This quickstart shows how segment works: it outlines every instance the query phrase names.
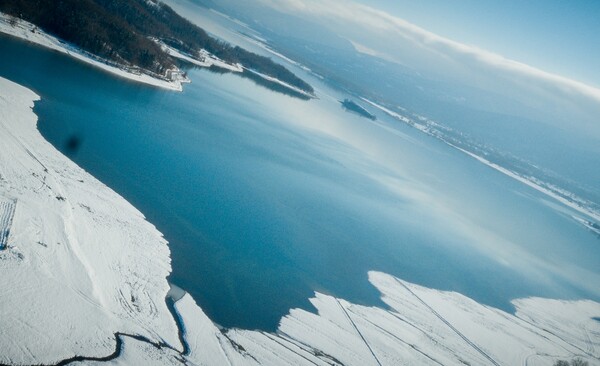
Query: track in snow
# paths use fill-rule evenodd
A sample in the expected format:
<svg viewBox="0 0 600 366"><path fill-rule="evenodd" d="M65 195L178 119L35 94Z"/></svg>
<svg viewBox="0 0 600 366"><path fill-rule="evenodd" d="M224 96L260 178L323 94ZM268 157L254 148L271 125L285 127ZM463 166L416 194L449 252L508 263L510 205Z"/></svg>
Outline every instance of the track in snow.
<svg viewBox="0 0 600 366"><path fill-rule="evenodd" d="M376 355L372 348L358 328L355 323L351 318L346 310L341 303L336 297L335 300L349 321L366 346L376 362L379 366L383 366L382 365L379 359Z"/></svg>
<svg viewBox="0 0 600 366"><path fill-rule="evenodd" d="M461 338L470 346L488 360L495 366L500 366L498 362L494 360L491 356L484 351L456 328L448 321L430 306L416 294L407 286L402 282L397 279L394 280L398 283L418 300L422 304L428 309L441 321L445 324L455 333Z"/></svg>
<svg viewBox="0 0 600 366"><path fill-rule="evenodd" d="M4 250L6 247L14 215L16 205L16 201L10 200L0 200L0 250Z"/></svg>

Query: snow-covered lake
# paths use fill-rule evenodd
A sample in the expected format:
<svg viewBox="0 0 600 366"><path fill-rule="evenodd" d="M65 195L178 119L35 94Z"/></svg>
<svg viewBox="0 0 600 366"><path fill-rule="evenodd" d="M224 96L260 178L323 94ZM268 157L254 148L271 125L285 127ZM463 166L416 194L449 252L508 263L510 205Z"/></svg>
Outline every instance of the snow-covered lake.
<svg viewBox="0 0 600 366"><path fill-rule="evenodd" d="M368 282L368 270L381 271L429 288L457 291L485 304L511 311L510 299L533 296L600 299L600 239L571 216L581 215L537 191L420 132L381 114L375 122L344 112L337 101L345 97L321 84L315 84L320 100L304 101L277 94L234 75L219 75L199 70L190 71L191 84L181 93L163 91L118 79L61 55L0 36L0 75L32 89L42 97L35 107L41 133L61 151L139 208L170 242L173 264L172 282L189 292L211 319L220 325L273 330L290 308L312 309L308 300L317 291L360 304L384 306L376 289Z"/></svg>

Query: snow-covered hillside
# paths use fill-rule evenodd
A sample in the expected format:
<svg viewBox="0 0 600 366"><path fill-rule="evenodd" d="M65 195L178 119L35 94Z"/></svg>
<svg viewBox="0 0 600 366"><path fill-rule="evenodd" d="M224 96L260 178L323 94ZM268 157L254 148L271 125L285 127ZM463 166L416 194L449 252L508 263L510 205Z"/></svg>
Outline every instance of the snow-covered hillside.
<svg viewBox="0 0 600 366"><path fill-rule="evenodd" d="M37 118L30 108L38 97L32 92L0 77L0 202L14 202L15 208L5 251L0 251L0 363L49 364L78 355L105 356L115 351L115 332L121 332L141 335L157 343L165 342L179 347L177 327L165 303L165 295L169 288L166 277L170 272L170 252L161 234L129 203L69 160L43 139L36 127Z"/></svg>
<svg viewBox="0 0 600 366"><path fill-rule="evenodd" d="M517 311L515 315L482 305L460 294L421 287L379 272L369 272L369 280L381 293L389 308L366 307L318 293L311 300L318 313L295 309L282 319L276 333L235 329L222 329L212 323L188 293L175 302L173 314L165 303L169 288L166 278L171 270L168 245L156 228L146 221L141 213L113 191L79 168L43 139L36 128L36 117L31 108L38 95L0 77L0 236L4 247L0 252L0 364L30 365L34 364L205 365L551 365L558 359L569 360L578 357L592 365L600 365L600 304L592 301L563 301L534 298L514 300Z"/></svg>

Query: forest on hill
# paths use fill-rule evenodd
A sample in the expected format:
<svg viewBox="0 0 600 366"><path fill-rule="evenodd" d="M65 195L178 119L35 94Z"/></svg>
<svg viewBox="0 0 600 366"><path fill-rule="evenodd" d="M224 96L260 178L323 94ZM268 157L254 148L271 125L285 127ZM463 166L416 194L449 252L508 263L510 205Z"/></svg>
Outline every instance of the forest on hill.
<svg viewBox="0 0 600 366"><path fill-rule="evenodd" d="M175 64L175 60L165 52L150 37L161 39L171 46L188 53L193 54L203 49L227 62L238 63L264 74L274 77L312 94L313 88L286 68L268 58L216 39L203 30L182 17L164 3L154 0L12 0L0 2L0 11L33 23L41 29L97 56L128 66L136 66L156 74L162 75Z"/></svg>

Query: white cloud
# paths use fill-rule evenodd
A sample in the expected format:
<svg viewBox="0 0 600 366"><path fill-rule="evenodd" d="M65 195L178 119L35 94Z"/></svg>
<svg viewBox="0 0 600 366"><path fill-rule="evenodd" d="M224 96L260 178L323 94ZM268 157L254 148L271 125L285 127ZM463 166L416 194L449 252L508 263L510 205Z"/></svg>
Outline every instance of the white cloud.
<svg viewBox="0 0 600 366"><path fill-rule="evenodd" d="M373 49L363 44L353 40L349 39L348 41L352 44L354 48L357 52L361 53L375 57L391 62L400 63L399 60L396 59L392 56L382 52Z"/></svg>
<svg viewBox="0 0 600 366"><path fill-rule="evenodd" d="M600 89L572 79L540 70L536 68L479 48L454 41L428 31L404 20L368 6L346 0L260 0L265 4L283 12L294 14L302 14L324 20L332 26L339 25L347 31L348 27L358 28L388 42L380 42L386 46L365 45L366 41L353 39L355 44L359 44L373 54L391 55L390 50L381 48L387 46L394 48L389 40L401 40L410 42L417 49L437 58L454 67L462 67L472 74L477 70L482 71L485 77L489 77L491 71L494 77L526 87L533 88L543 93L551 94L559 98L584 98L589 102L600 105Z"/></svg>

